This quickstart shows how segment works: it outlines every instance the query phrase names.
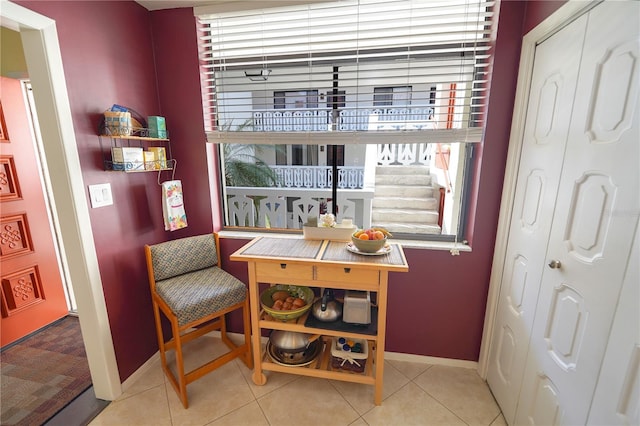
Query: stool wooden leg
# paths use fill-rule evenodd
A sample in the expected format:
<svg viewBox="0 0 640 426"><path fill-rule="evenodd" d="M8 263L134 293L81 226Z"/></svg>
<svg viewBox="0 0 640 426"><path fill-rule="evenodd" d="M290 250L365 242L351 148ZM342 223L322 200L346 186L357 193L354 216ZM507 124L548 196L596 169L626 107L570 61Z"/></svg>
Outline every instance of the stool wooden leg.
<svg viewBox="0 0 640 426"><path fill-rule="evenodd" d="M178 324L177 319L172 318L171 322L174 344L175 342L176 362L176 373L178 377L179 397L185 409L188 408L187 385L184 368L184 362L182 350L182 341Z"/></svg>

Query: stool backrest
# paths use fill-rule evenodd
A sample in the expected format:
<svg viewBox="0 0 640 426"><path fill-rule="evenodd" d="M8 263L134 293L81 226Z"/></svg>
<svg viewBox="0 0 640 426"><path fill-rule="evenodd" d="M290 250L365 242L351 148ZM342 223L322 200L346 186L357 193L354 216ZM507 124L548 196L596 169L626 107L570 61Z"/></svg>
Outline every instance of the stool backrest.
<svg viewBox="0 0 640 426"><path fill-rule="evenodd" d="M203 235L183 238L149 246L154 277L156 281L160 281L190 272L207 268L218 265L218 259L215 238L212 233Z"/></svg>

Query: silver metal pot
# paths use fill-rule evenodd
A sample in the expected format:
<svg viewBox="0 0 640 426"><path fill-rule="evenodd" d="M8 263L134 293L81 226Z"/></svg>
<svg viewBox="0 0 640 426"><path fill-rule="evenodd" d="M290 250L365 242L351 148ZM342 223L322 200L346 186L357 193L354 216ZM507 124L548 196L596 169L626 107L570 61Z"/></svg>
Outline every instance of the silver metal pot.
<svg viewBox="0 0 640 426"><path fill-rule="evenodd" d="M308 347L301 351L297 350L293 352L284 351L276 348L269 341L267 344L267 352L272 361L283 365L292 366L299 366L306 365L314 361L320 353L323 347L322 342L316 340L309 343Z"/></svg>
<svg viewBox="0 0 640 426"><path fill-rule="evenodd" d="M314 335L303 333L279 330L272 330L269 339L270 343L277 349L284 352L291 353L301 352L308 348L309 345L321 336L318 334Z"/></svg>

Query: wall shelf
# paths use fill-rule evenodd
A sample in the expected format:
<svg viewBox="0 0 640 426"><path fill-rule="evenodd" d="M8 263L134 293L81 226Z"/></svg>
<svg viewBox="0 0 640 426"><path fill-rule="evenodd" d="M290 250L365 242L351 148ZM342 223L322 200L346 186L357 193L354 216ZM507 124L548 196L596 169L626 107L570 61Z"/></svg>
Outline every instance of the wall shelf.
<svg viewBox="0 0 640 426"><path fill-rule="evenodd" d="M171 147L169 138L155 138L149 136L149 129L143 128L133 128L130 135L109 135L105 134L99 135L99 142L102 155L104 169L108 171L120 171L129 173L146 172L154 172L169 171L175 169L175 161L172 157L171 151ZM144 157L140 158L139 149L141 148L143 152L154 152L155 159L145 161ZM114 153L123 157L114 160ZM134 150L123 150L120 148L137 148ZM132 154L137 154L134 158L128 157ZM164 152L164 158L158 158L158 156L162 157L162 152Z"/></svg>

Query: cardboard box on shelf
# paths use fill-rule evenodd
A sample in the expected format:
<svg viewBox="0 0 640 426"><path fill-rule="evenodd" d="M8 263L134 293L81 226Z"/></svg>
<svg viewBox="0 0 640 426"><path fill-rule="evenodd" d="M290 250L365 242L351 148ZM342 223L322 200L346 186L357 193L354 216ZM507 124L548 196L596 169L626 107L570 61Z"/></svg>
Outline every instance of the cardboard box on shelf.
<svg viewBox="0 0 640 426"><path fill-rule="evenodd" d="M155 161L156 157L154 152L152 151L145 151L143 152L144 158L144 169L147 170L154 170L159 169L159 167L156 163Z"/></svg>
<svg viewBox="0 0 640 426"><path fill-rule="evenodd" d="M144 169L144 158L143 149L140 147L112 147L112 164L113 170L135 171Z"/></svg>
<svg viewBox="0 0 640 426"><path fill-rule="evenodd" d="M166 125L165 118L160 116L150 116L146 118L148 122L149 137L156 138L165 139L167 138Z"/></svg>
<svg viewBox="0 0 640 426"><path fill-rule="evenodd" d="M105 128L104 130L106 135L115 136L127 136L131 134L132 128L131 114L129 112L113 111L105 111L104 114L105 124Z"/></svg>
<svg viewBox="0 0 640 426"><path fill-rule="evenodd" d="M148 149L149 151L154 153L156 169L165 169L168 167L167 162L166 151L164 147L149 147Z"/></svg>

